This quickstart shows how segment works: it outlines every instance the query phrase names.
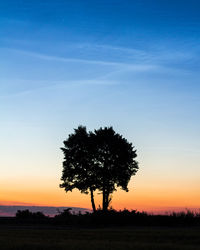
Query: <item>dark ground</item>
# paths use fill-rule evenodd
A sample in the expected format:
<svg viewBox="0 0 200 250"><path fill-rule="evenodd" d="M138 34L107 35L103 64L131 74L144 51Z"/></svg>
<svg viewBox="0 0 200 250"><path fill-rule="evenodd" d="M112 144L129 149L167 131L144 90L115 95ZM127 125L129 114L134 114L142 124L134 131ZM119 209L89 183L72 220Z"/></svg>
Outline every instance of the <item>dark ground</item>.
<svg viewBox="0 0 200 250"><path fill-rule="evenodd" d="M50 226L45 226L7 225L0 225L0 249L5 250L57 250L80 250L101 250L105 249L114 250L127 250L131 249L138 250L200 250L200 227L133 227L87 228L81 228Z"/></svg>

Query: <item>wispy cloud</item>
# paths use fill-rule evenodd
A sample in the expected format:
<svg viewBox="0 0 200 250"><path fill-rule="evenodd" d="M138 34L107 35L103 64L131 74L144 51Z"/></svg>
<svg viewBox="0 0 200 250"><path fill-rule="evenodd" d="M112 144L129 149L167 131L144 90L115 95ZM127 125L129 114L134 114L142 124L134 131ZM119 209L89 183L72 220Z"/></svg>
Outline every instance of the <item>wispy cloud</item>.
<svg viewBox="0 0 200 250"><path fill-rule="evenodd" d="M26 86L32 86L30 89L30 87L26 90L23 90L8 94L0 95L0 98L7 98L20 97L31 94L34 92L37 93L38 91L47 90L64 89L65 89L72 86L82 86L93 85L91 86L98 85L112 85L121 84L117 81L107 80L103 79L75 80L58 81L40 80L20 79L16 79L15 82L23 84L23 86L25 82L28 85ZM33 88L36 84L37 86Z"/></svg>
<svg viewBox="0 0 200 250"><path fill-rule="evenodd" d="M64 63L74 63L86 65L92 65L95 67L94 70L101 66L105 67L106 70L101 76L93 77L89 79L84 79L78 80L68 79L60 81L61 80L42 80L20 79L13 79L13 81L19 85L26 86L26 88L22 90L19 90L16 92L1 95L0 98L8 98L18 96L27 95L33 92L44 89L65 88L71 86L80 85L106 85L121 84L121 80L130 73L135 75L136 74L140 74L142 77L143 72L148 74L154 72L158 72L166 74L183 74L184 72L182 69L181 72L176 72L179 70L174 68L169 65L162 65L159 60L155 60L156 56L151 55L142 50L134 49L130 48L118 47L107 45L74 44L70 45L76 49L80 49L85 50L86 48L90 49L103 50L109 50L113 54L120 51L121 54L125 54L134 55L142 61L138 64L137 59L135 63L128 62L130 63L118 62L116 58L116 60L109 61L105 60L94 60L78 58L64 57L46 54L23 49L7 48L5 49L18 55L22 55L33 58L36 58L43 61L57 62ZM6 82L2 80L0 81L4 84L10 80L11 83L12 79L6 79ZM170 56L168 56L168 60L170 61Z"/></svg>
<svg viewBox="0 0 200 250"><path fill-rule="evenodd" d="M179 75L188 74L187 68L179 70L179 67L173 67L170 63L174 60L187 60L193 57L193 52L184 53L180 51L176 51L173 55L172 51L163 49L158 47L156 51L147 52L147 51L138 49L114 46L102 44L72 44L66 46L67 50L72 51L71 55L73 57L53 55L48 53L34 52L34 50L30 50L11 48L1 48L16 54L19 56L21 55L32 58L36 58L40 60L49 62L72 63L82 65L94 66L94 70L99 69L102 65L102 75L98 75L97 77L92 76L91 78L78 80L72 79L67 79L62 81L58 80L42 80L20 79L14 79L14 82L21 84L27 88L14 93L5 94L0 96L0 98L5 98L15 96L26 95L43 89L64 88L77 85L106 85L121 84L122 80L130 73L132 78L136 73L139 78L144 73L148 75L152 73ZM102 58L97 55L102 55L103 60L97 60L87 59L91 56L86 57L88 53L79 53L83 58L77 58L79 49L81 51L88 51L92 50L93 59L97 54L96 58ZM109 55L117 55L115 54L121 55L120 60L111 56L109 61ZM74 58L73 56L73 51L76 51ZM7 82L0 81L4 84ZM31 85L31 88L27 87Z"/></svg>
<svg viewBox="0 0 200 250"><path fill-rule="evenodd" d="M189 60L195 58L196 56L195 50L198 50L198 48L193 48L193 50L184 48L184 49L167 48L163 48L158 45L157 47L148 51L121 47L115 47L109 46L110 49L117 51L117 50L139 58L145 62L148 63L159 64L178 61L181 62Z"/></svg>
<svg viewBox="0 0 200 250"><path fill-rule="evenodd" d="M163 65L174 63L184 63L190 62L196 59L199 52L199 48L186 43L181 46L177 47L178 45L174 44L173 46L169 44L164 46L161 44L157 44L157 46L152 46L149 48L143 44L140 49L132 47L115 46L107 44L85 43L69 43L57 42L55 51L55 43L52 48L55 54L37 52L34 48L34 41L31 40L30 43L26 41L21 40L12 41L12 46L14 41L17 48L7 48L10 50L17 53L37 58L43 60L53 61L57 61L65 63L69 62L74 63L91 64L95 65L122 68L129 68L130 70L145 71L150 70L158 65ZM27 50L23 47L27 44L33 48L33 50L27 49ZM38 48L38 42L36 39L35 44ZM9 46L9 40L4 38L5 42L7 41ZM41 46L45 46L44 40ZM49 50L51 49L51 45L49 43ZM67 56L60 56L61 53Z"/></svg>
<svg viewBox="0 0 200 250"><path fill-rule="evenodd" d="M132 70L141 71L145 71L150 70L155 67L156 67L156 65L140 64L126 63L110 61L96 60L82 59L76 58L72 58L56 56L49 55L41 53L23 50L13 49L7 48L8 50L21 54L28 56L37 58L42 60L53 61L57 61L66 63L70 62L86 64L93 64L105 66L112 66L120 68L128 68Z"/></svg>
<svg viewBox="0 0 200 250"><path fill-rule="evenodd" d="M77 49L86 50L94 50L103 52L108 52L108 51L112 54L118 54L123 55L124 58L128 57L133 59L134 60L140 61L144 63L150 63L150 62L155 64L157 63L171 61L179 61L191 59L197 56L195 52L200 49L196 46L192 46L191 48L190 44L186 45L182 48L178 48L177 50L176 46L172 48L167 46L163 47L162 45L157 44L157 46L147 50L148 49L139 49L127 47L123 47L104 44L86 44L82 43L84 44L72 44L71 47L76 47Z"/></svg>
<svg viewBox="0 0 200 250"><path fill-rule="evenodd" d="M74 46L80 49L94 49L99 51L100 50L113 51L115 53L125 53L131 55L133 55L144 58L147 56L147 53L143 50L132 48L123 47L107 45L108 44L76 44L72 46Z"/></svg>

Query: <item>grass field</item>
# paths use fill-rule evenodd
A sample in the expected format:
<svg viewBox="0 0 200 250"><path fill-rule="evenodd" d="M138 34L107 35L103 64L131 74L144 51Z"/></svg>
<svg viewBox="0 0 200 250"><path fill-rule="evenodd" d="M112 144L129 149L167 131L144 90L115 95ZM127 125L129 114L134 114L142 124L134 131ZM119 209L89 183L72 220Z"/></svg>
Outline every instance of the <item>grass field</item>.
<svg viewBox="0 0 200 250"><path fill-rule="evenodd" d="M105 249L116 250L128 250L130 249L139 250L200 250L200 228L136 228L92 229L65 229L45 228L17 227L9 227L5 226L0 228L0 249L5 250L11 249L16 250L57 250L69 250L101 250Z"/></svg>

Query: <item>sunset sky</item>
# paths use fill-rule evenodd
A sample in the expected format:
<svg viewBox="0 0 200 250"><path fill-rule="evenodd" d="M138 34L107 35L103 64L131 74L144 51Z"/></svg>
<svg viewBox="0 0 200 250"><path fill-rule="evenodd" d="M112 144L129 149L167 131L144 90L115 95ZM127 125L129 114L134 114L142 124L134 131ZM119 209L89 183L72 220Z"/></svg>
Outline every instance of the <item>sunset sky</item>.
<svg viewBox="0 0 200 250"><path fill-rule="evenodd" d="M0 1L0 177L0 205L24 205L71 206L90 208L90 197L77 191L67 194L59 188L63 157L61 150L63 140L80 124L87 126L89 131L102 126L111 126L136 147L138 154L139 170L129 183L129 192L119 191L114 194L112 206L117 209L125 208L152 211L190 208L200 208L200 13L200 0L194 0L89 0L75 0L71 1L53 0L14 0ZM96 194L98 206L101 197Z"/></svg>

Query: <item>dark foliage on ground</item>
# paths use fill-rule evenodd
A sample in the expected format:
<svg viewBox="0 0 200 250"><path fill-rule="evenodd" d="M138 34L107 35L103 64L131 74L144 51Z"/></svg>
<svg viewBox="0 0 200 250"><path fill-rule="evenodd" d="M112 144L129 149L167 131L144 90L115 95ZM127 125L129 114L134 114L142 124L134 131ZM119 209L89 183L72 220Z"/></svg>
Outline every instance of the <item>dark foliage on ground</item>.
<svg viewBox="0 0 200 250"><path fill-rule="evenodd" d="M59 214L52 218L49 217L40 212L34 213L27 210L22 211L18 211L15 218L0 218L0 224L7 224L11 223L24 224L44 224L68 226L101 226L99 227L106 226L200 226L200 213L196 213L189 211L186 212L172 213L168 215L156 215L148 214L144 212L139 212L135 210L130 211L128 210L120 210L122 211L110 210L106 212L98 209L95 213L91 213L79 214L72 213L70 209L67 209L62 212L59 212Z"/></svg>
<svg viewBox="0 0 200 250"><path fill-rule="evenodd" d="M190 211L177 213L173 213L168 215L154 215L148 214L144 212L139 212L135 210L130 211L128 210L117 211L115 210L110 210L106 212L99 210L95 213L78 214L78 215L70 213L70 210L67 210L54 217L54 223L69 224L86 225L113 226L200 226L200 214L191 212Z"/></svg>

